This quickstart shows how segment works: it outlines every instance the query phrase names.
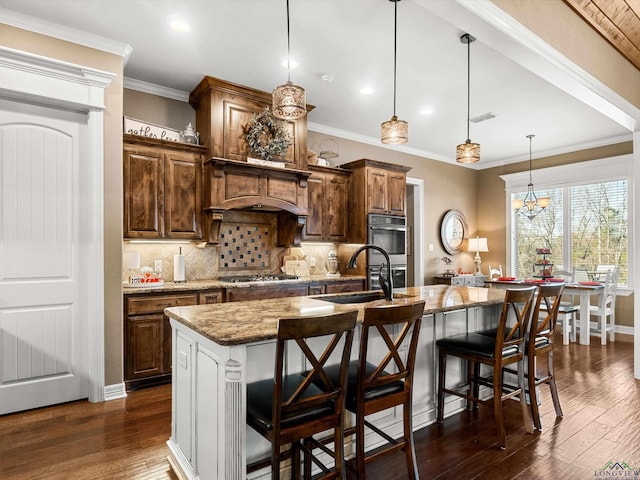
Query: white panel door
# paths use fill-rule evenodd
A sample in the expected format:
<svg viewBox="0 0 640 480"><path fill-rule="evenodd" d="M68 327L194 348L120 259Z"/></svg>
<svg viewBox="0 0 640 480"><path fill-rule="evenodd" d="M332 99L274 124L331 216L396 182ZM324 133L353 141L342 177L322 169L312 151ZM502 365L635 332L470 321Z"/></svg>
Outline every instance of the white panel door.
<svg viewBox="0 0 640 480"><path fill-rule="evenodd" d="M88 397L89 384L88 373L87 329L83 322L89 301L82 284L91 281L82 264L83 254L88 249L83 221L87 214L83 199L87 194L82 187L84 170L82 160L85 149L82 139L86 139L87 115L0 99L0 414L33 408Z"/></svg>

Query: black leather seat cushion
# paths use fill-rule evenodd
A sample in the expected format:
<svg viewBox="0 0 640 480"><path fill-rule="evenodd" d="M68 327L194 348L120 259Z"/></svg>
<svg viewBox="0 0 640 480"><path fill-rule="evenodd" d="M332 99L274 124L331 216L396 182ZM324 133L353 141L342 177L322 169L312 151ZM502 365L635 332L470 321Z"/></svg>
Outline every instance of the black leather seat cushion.
<svg viewBox="0 0 640 480"><path fill-rule="evenodd" d="M535 340L535 349L540 348L549 344L549 339L544 336L537 336ZM497 329L491 329L489 330L485 330L477 332L476 333L487 336L496 338ZM541 335L548 335L550 332L549 328L540 332Z"/></svg>
<svg viewBox="0 0 640 480"><path fill-rule="evenodd" d="M468 353L492 359L495 358L495 332L493 336L477 332L473 333L466 333L442 338L436 341L436 345L446 347L452 354L456 351L463 353ZM503 349L503 358L512 356L518 353L518 346L510 346Z"/></svg>
<svg viewBox="0 0 640 480"><path fill-rule="evenodd" d="M359 364L359 360L352 360L349 365L348 381L346 403L347 409L354 411L356 407L357 381L358 370ZM401 380L380 387L368 389L365 393L365 401L367 401L404 390L404 384ZM335 384L339 375L340 364L336 364L325 368L327 374ZM367 377L375 370L377 366L367 362L365 373ZM389 375L383 371L382 375Z"/></svg>
<svg viewBox="0 0 640 480"><path fill-rule="evenodd" d="M268 379L262 381L254 382L247 385L247 423L255 429L264 431L273 429L272 413L274 390L274 379ZM331 413L334 409L325 406L315 408L301 411L296 413L296 415L289 418L282 418L281 423L282 427L286 427L301 423L305 423L318 417L322 417ZM299 374L293 374L283 378L284 390L283 398L288 398L302 381L305 378ZM303 398L311 397L322 393L322 391L314 385L310 385L303 395Z"/></svg>

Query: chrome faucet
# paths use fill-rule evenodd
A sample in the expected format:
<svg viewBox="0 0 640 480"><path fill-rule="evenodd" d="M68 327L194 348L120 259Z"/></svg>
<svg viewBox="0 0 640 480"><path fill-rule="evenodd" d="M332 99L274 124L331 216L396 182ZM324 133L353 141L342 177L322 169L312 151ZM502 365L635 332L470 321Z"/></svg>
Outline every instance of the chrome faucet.
<svg viewBox="0 0 640 480"><path fill-rule="evenodd" d="M346 267L351 269L356 267L356 257L363 251L367 249L379 250L385 258L386 264L386 280L382 274L382 269L385 265L380 268L380 284L385 296L385 300L392 300L393 296L392 292L393 288L392 281L390 259L388 253L380 247L370 244L365 244L353 253Z"/></svg>

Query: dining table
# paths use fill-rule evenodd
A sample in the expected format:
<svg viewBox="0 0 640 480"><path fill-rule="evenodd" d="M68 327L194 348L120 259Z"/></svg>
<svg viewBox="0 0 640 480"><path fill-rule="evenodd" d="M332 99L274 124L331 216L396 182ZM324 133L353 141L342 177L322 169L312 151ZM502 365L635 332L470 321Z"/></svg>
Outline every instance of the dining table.
<svg viewBox="0 0 640 480"><path fill-rule="evenodd" d="M589 308L592 298L596 298L599 301L604 292L604 286L601 282L595 281L585 281L581 282L575 282L565 283L563 297L578 297L579 303L579 343L585 345L590 345L590 319ZM485 286L492 288L501 288L505 289L523 287L544 284L543 280L533 280L519 279L512 277L504 277L485 281Z"/></svg>

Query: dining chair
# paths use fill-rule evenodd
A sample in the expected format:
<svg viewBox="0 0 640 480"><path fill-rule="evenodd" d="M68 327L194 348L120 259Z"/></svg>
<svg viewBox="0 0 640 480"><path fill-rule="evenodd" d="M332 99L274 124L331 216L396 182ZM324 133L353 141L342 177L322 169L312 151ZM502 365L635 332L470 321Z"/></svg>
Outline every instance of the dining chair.
<svg viewBox="0 0 640 480"><path fill-rule="evenodd" d="M503 276L502 267L500 264L497 268L492 268L491 265L488 265L488 276L489 280L494 280L499 278Z"/></svg>
<svg viewBox="0 0 640 480"><path fill-rule="evenodd" d="M595 328L590 328L590 333L593 332L599 335L601 339L601 345L606 345L607 341L607 331L609 335L610 342L615 342L615 308L617 288L619 274L617 268L612 270L607 271L604 282L604 290L598 301L598 305L589 305L589 313L590 317L596 317L596 324Z"/></svg>
<svg viewBox="0 0 640 480"><path fill-rule="evenodd" d="M503 412L503 401L518 396L520 401L525 429L528 433L533 433L531 413L524 394L525 390L524 369L525 339L531 323L536 286L505 291L505 298L495 334L489 335L478 332L465 333L442 338L436 341L439 351L437 407L437 422L442 424L444 417L444 394L451 394L467 399L467 408L476 410L480 404L493 407L498 437L498 444L501 449L506 449L506 435ZM448 355L468 361L468 373L467 384L457 388L446 388L446 364ZM506 366L517 364L517 386L513 387L503 383L503 371ZM493 394L492 399L481 399L479 390L481 385L492 388ZM482 364L492 368L492 376L481 377L479 368Z"/></svg>
<svg viewBox="0 0 640 480"><path fill-rule="evenodd" d="M280 462L285 456L281 450L285 445L290 444L292 478L300 479L301 454L304 460L304 478L311 478L312 461L321 471L323 479L345 478L343 437L345 389L357 311L340 313L278 319L274 376L271 378L247 384L247 424L271 442L271 478L278 480L280 476ZM299 373L285 373L288 368L286 357L291 358L296 346L305 364L311 366L310 371ZM315 442L313 435L333 429L333 452L326 445ZM327 363L334 352L339 355L340 360L333 378L326 375ZM333 458L333 467L323 464L313 452L314 447Z"/></svg>
<svg viewBox="0 0 640 480"><path fill-rule="evenodd" d="M576 318L580 308L578 303L576 303L574 298L571 295L569 299L562 299L558 310L557 319L561 326L562 336L564 345L568 345L570 341L575 342L576 340L576 332L574 326ZM561 278L565 280L565 283L573 283L574 279L575 271L569 271L560 269L553 272L555 278Z"/></svg>
<svg viewBox="0 0 640 480"><path fill-rule="evenodd" d="M576 282L586 281L590 281L592 280L586 268L579 267L575 267L574 269L573 276L573 281Z"/></svg>
<svg viewBox="0 0 640 480"><path fill-rule="evenodd" d="M534 307L531 326L529 331L525 353L527 364L527 391L529 395L531 411L534 425L538 430L542 429L540 417L536 387L542 384L548 384L557 418L563 416L558 395L555 379L553 354L555 330L559 310L561 306L561 298L565 285L559 282L559 284L539 285ZM546 370L542 375L538 376L537 359L546 356L545 366Z"/></svg>
<svg viewBox="0 0 640 480"><path fill-rule="evenodd" d="M348 467L356 472L357 478L364 480L366 476L365 465L376 458L403 449L409 478L419 479L414 447L412 401L415 359L422 317L424 312L425 302L421 300L404 304L387 304L365 308L360 339L359 358L350 362L349 369L346 405L347 410L355 414L355 425L345 429L345 438L355 436L355 458L347 463ZM393 408L402 406L403 418L403 433L398 439L367 419L370 415ZM378 447L372 452L365 452L365 427L383 440L384 444ZM330 376L336 376L337 366L327 370Z"/></svg>

